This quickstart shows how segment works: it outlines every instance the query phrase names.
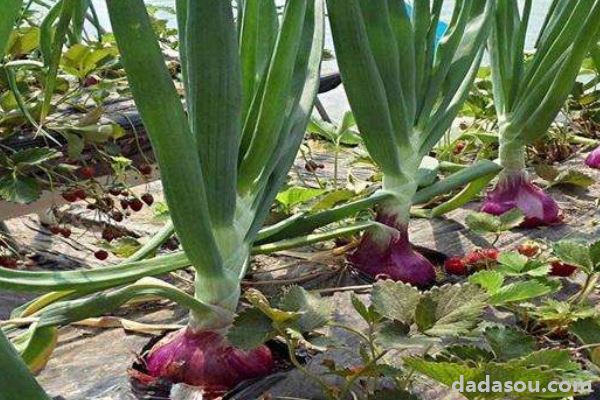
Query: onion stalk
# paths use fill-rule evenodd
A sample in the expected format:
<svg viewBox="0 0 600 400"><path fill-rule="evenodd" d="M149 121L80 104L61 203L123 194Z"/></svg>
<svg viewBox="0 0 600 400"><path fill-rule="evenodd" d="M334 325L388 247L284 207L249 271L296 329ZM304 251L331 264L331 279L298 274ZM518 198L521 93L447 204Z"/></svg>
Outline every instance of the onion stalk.
<svg viewBox="0 0 600 400"><path fill-rule="evenodd" d="M44 391L31 374L21 358L10 342L0 329L0 369L2 372L0 375L0 398L5 399L20 399L43 400L50 400L50 398Z"/></svg>
<svg viewBox="0 0 600 400"><path fill-rule="evenodd" d="M388 228L377 227L364 235L358 249L351 258L356 267L374 277L384 275L420 286L427 286L433 282L435 276L433 264L411 249L408 232L410 211L417 188L416 174L422 160L432 149L451 125L463 103L479 67L492 16L492 1L455 1L452 18L438 44L436 38L443 2L439 0L415 2L410 16L406 2L399 0L327 0L328 8L337 58L348 98L358 126L370 155L383 172L383 192L390 197L378 204L376 221Z"/></svg>
<svg viewBox="0 0 600 400"><path fill-rule="evenodd" d="M556 117L571 91L583 61L591 45L596 42L599 26L597 22L600 17L600 1L593 0L573 2L566 0L553 0L536 43L536 50L530 59L524 56L525 39L533 0L526 0L520 9L518 0L498 0L494 8L494 26L488 42L491 64L494 100L499 123L499 161L504 169L494 189L490 191L481 210L496 215L513 208L520 208L526 216L524 226L530 227L560 222L560 210L556 202L547 194L531 182L525 170L525 146L544 135Z"/></svg>

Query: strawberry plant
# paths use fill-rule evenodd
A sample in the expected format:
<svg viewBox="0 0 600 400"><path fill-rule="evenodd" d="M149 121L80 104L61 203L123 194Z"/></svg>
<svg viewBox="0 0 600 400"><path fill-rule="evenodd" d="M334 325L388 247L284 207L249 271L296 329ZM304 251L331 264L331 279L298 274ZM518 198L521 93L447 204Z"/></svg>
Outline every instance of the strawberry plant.
<svg viewBox="0 0 600 400"><path fill-rule="evenodd" d="M593 379L592 375L582 369L580 365L572 360L568 350L558 349L538 349L533 338L520 330L504 326L491 326L482 330L480 342L475 345L450 346L429 357L410 357L405 360L406 365L417 372L446 386L461 389L461 394L469 399L503 399L508 395L512 398L534 399L551 398L561 399L574 393L542 391L551 381L574 380L584 381ZM506 393L503 389L506 382L514 383L519 381L525 383L525 390ZM487 381L499 386L500 391L489 387L487 389L481 384ZM462 383L463 387L456 387ZM465 381L469 381L465 387Z"/></svg>

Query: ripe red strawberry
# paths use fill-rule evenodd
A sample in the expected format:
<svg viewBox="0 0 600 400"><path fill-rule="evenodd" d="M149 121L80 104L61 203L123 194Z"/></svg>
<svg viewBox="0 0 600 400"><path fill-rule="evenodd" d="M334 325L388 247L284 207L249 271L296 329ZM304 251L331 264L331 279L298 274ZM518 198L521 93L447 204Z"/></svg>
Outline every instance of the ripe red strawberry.
<svg viewBox="0 0 600 400"><path fill-rule="evenodd" d="M481 252L486 259L496 261L499 255L499 251L497 249L493 248L489 248L487 249L483 249Z"/></svg>
<svg viewBox="0 0 600 400"><path fill-rule="evenodd" d="M123 210L125 210L129 208L129 201L126 199L121 199L120 202L120 204Z"/></svg>
<svg viewBox="0 0 600 400"><path fill-rule="evenodd" d="M61 233L63 237L68 238L71 236L72 232L70 228L66 227L62 228L61 229L60 233Z"/></svg>
<svg viewBox="0 0 600 400"><path fill-rule="evenodd" d="M151 206L154 202L154 198L151 193L146 193L141 196L142 201L148 205L149 206Z"/></svg>
<svg viewBox="0 0 600 400"><path fill-rule="evenodd" d="M6 268L13 269L17 268L17 260L12 257L6 256L0 256L0 266Z"/></svg>
<svg viewBox="0 0 600 400"><path fill-rule="evenodd" d="M96 75L90 75L84 79L83 84L84 87L88 87L96 85L100 82L100 78Z"/></svg>
<svg viewBox="0 0 600 400"><path fill-rule="evenodd" d="M523 255L527 257L533 257L538 253L540 249L538 245L529 243L524 243L520 245L519 245L517 249L518 252Z"/></svg>
<svg viewBox="0 0 600 400"><path fill-rule="evenodd" d="M553 276L563 277L567 277L571 275L576 271L577 267L557 261L553 261L552 263L551 261L551 269L549 274Z"/></svg>
<svg viewBox="0 0 600 400"><path fill-rule="evenodd" d="M78 200L78 199L74 191L70 190L62 193L62 197L68 202L74 202Z"/></svg>
<svg viewBox="0 0 600 400"><path fill-rule="evenodd" d="M74 190L74 194L77 198L78 199L82 200L86 199L87 195L84 189L80 188L78 188Z"/></svg>
<svg viewBox="0 0 600 400"><path fill-rule="evenodd" d="M461 153L464 149L465 147L465 143L461 141L457 141L453 150L453 154L457 155Z"/></svg>
<svg viewBox="0 0 600 400"><path fill-rule="evenodd" d="M121 192L121 189L119 188L111 188L110 190L109 188L109 193L114 196L118 196Z"/></svg>
<svg viewBox="0 0 600 400"><path fill-rule="evenodd" d="M90 166L86 166L81 168L80 167L80 172L83 177L87 179L90 179L94 177L96 172L95 171L94 167Z"/></svg>
<svg viewBox="0 0 600 400"><path fill-rule="evenodd" d="M464 263L468 265L472 265L476 264L481 261L485 258L483 253L479 250L475 250L467 254L463 259Z"/></svg>
<svg viewBox="0 0 600 400"><path fill-rule="evenodd" d="M108 257L108 252L104 250L99 250L94 253L94 255L95 257L100 260L106 260Z"/></svg>
<svg viewBox="0 0 600 400"><path fill-rule="evenodd" d="M50 232L55 235L57 235L61 233L61 228L57 225L51 225L49 228Z"/></svg>
<svg viewBox="0 0 600 400"><path fill-rule="evenodd" d="M141 164L138 169L144 175L148 175L152 174L152 166L151 166L148 164Z"/></svg>
<svg viewBox="0 0 600 400"><path fill-rule="evenodd" d="M444 262L444 266L447 272L454 275L466 275L468 271L467 265L465 263L462 258L458 257L451 257Z"/></svg>
<svg viewBox="0 0 600 400"><path fill-rule="evenodd" d="M131 209L135 212L136 212L140 211L143 207L143 203L140 199L136 198L132 198L134 199L129 200L129 205Z"/></svg>

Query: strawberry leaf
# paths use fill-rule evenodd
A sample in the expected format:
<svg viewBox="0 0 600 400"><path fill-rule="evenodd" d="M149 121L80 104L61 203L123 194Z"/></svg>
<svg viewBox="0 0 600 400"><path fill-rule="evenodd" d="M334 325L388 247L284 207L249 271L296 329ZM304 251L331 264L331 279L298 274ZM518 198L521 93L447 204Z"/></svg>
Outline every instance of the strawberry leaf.
<svg viewBox="0 0 600 400"><path fill-rule="evenodd" d="M414 321L416 308L422 295L417 289L412 286L399 282L394 282L390 280L376 282L373 287L372 298L372 303L376 311L384 317L391 320L399 321L405 324L409 325Z"/></svg>
<svg viewBox="0 0 600 400"><path fill-rule="evenodd" d="M248 308L238 314L227 334L227 337L231 344L243 350L250 350L263 344L276 334L272 326L272 321L261 311L255 308Z"/></svg>
<svg viewBox="0 0 600 400"><path fill-rule="evenodd" d="M535 345L535 339L521 331L513 328L503 327L490 327L484 331L484 336L492 349L499 360L507 360L525 356L534 351Z"/></svg>

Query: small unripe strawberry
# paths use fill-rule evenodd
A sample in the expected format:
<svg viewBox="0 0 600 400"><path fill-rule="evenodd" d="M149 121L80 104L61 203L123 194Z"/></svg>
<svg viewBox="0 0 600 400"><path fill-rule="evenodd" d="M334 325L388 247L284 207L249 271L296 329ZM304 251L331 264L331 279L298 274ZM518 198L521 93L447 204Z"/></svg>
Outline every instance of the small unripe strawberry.
<svg viewBox="0 0 600 400"><path fill-rule="evenodd" d="M104 228L102 232L102 238L107 241L110 242L115 239L116 236L114 230L109 227L105 228Z"/></svg>
<svg viewBox="0 0 600 400"><path fill-rule="evenodd" d="M141 196L142 201L148 205L149 206L151 206L154 202L154 198L151 193L146 193Z"/></svg>
<svg viewBox="0 0 600 400"><path fill-rule="evenodd" d="M455 275L466 275L468 271L467 266L461 257L451 257L444 262L444 266L447 273Z"/></svg>
<svg viewBox="0 0 600 400"><path fill-rule="evenodd" d="M538 254L538 253L540 249L538 245L529 243L524 243L520 245L519 245L517 249L517 250L520 254L525 256L528 257L533 257Z"/></svg>
<svg viewBox="0 0 600 400"><path fill-rule="evenodd" d="M123 221L124 217L123 213L115 210L111 214L111 218L117 222L119 222Z"/></svg>
<svg viewBox="0 0 600 400"><path fill-rule="evenodd" d="M90 75L84 79L83 84L84 87L88 87L96 85L100 82L100 78L96 75Z"/></svg>
<svg viewBox="0 0 600 400"><path fill-rule="evenodd" d="M453 154L457 155L461 153L464 149L465 147L465 143L461 141L457 141L453 150Z"/></svg>
<svg viewBox="0 0 600 400"><path fill-rule="evenodd" d="M72 232L70 228L66 227L62 228L60 233L61 233L63 237L68 238L71 236Z"/></svg>
<svg viewBox="0 0 600 400"><path fill-rule="evenodd" d="M13 269L17 268L17 260L12 257L6 256L0 256L0 266L6 268Z"/></svg>
<svg viewBox="0 0 600 400"><path fill-rule="evenodd" d="M148 164L141 164L138 169L144 175L148 175L152 174L152 166L151 166Z"/></svg>
<svg viewBox="0 0 600 400"><path fill-rule="evenodd" d="M136 198L132 198L134 199L129 200L129 205L131 209L135 212L136 212L140 211L143 207L143 203L140 199Z"/></svg>
<svg viewBox="0 0 600 400"><path fill-rule="evenodd" d="M80 167L80 172L83 177L87 179L90 179L94 177L95 175L95 171L94 167L90 166L86 166L81 168Z"/></svg>
<svg viewBox="0 0 600 400"><path fill-rule="evenodd" d="M100 260L106 260L108 257L108 252L104 250L99 250L94 253L94 255L95 257Z"/></svg>
<svg viewBox="0 0 600 400"><path fill-rule="evenodd" d="M552 262L551 263L551 269L549 274L553 276L563 277L567 277L571 275L576 271L577 267L558 261L554 261Z"/></svg>

